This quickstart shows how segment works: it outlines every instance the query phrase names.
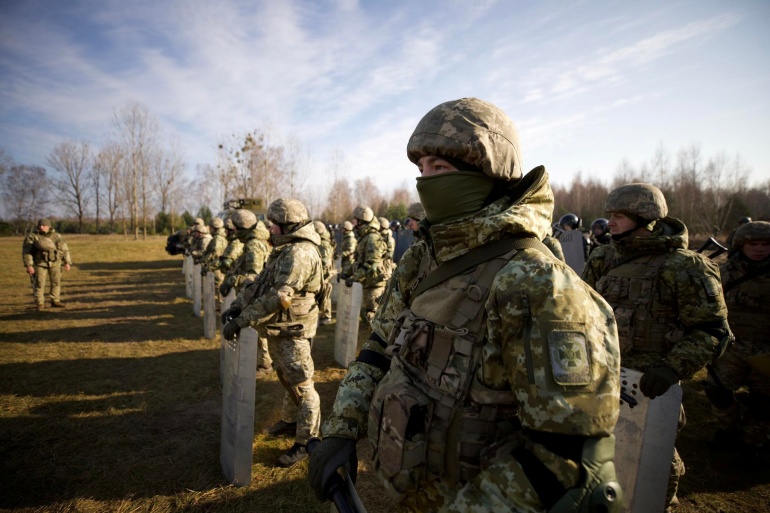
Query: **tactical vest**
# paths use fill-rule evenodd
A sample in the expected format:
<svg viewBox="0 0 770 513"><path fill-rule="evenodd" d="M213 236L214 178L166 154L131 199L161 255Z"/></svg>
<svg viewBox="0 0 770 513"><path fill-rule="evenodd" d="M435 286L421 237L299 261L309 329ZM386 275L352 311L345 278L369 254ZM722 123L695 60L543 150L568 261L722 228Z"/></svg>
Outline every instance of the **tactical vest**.
<svg viewBox="0 0 770 513"><path fill-rule="evenodd" d="M428 477L440 477L449 482L465 483L481 472L480 453L500 436L504 436L516 430L516 401L510 389L497 391L486 388L476 378L486 333L486 302L495 276L517 251L513 250L500 257L484 262L469 272L454 276L412 298L412 303L399 315L389 336L387 352L393 355L390 371L380 381L370 404L368 437L373 447L374 464L389 493L398 500ZM426 276L431 258L426 254L421 263L417 281Z"/></svg>
<svg viewBox="0 0 770 513"><path fill-rule="evenodd" d="M767 320L770 315L770 274L765 270L764 274L757 275L731 288L731 283L741 276L733 276L729 271L725 273L725 301L728 307L730 328L739 340L744 343L749 342L760 342L768 340L767 325ZM770 350L770 345L766 344L763 348L755 347L756 350Z"/></svg>
<svg viewBox="0 0 770 513"><path fill-rule="evenodd" d="M57 244L51 237L43 235L37 235L33 244L33 258L35 265L54 264L61 260L62 253L58 248Z"/></svg>
<svg viewBox="0 0 770 513"><path fill-rule="evenodd" d="M613 308L617 324L621 355L631 351L647 353L666 353L676 341L682 337L683 331L677 320L677 315L671 305L662 304L660 300L660 274L667 256L666 252L655 254L642 254L607 261L603 276L596 282L596 289Z"/></svg>

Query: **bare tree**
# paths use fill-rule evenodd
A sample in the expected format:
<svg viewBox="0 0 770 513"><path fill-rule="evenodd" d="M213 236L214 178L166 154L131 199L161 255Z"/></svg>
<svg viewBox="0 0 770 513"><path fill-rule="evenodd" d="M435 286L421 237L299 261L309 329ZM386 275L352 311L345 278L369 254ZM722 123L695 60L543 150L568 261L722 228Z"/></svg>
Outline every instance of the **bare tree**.
<svg viewBox="0 0 770 513"><path fill-rule="evenodd" d="M2 179L1 184L0 197L2 197L6 212L15 221L15 233L17 234L28 231L34 224L35 218L42 215L49 192L49 182L44 168L36 166L16 165L7 169L0 175Z"/></svg>
<svg viewBox="0 0 770 513"><path fill-rule="evenodd" d="M125 174L125 159L121 148L114 142L106 145L97 155L94 162L94 174L98 176L103 188L109 216L109 221L110 231L114 231L116 226L116 216L120 208L122 197L120 184Z"/></svg>
<svg viewBox="0 0 770 513"><path fill-rule="evenodd" d="M384 197L371 177L355 180L355 197L358 204L371 207L371 208L376 209Z"/></svg>
<svg viewBox="0 0 770 513"><path fill-rule="evenodd" d="M307 150L296 137L289 137L285 145L284 158L284 171L285 181L288 185L287 193L289 197L298 198L303 196L305 187L309 174L311 162L311 157Z"/></svg>
<svg viewBox="0 0 770 513"><path fill-rule="evenodd" d="M54 193L66 210L76 216L78 220L78 232L83 234L83 223L92 193L92 183L90 175L91 165L91 156L90 147L87 142L76 143L68 140L56 146L47 158L47 163L53 168L56 173L53 178Z"/></svg>

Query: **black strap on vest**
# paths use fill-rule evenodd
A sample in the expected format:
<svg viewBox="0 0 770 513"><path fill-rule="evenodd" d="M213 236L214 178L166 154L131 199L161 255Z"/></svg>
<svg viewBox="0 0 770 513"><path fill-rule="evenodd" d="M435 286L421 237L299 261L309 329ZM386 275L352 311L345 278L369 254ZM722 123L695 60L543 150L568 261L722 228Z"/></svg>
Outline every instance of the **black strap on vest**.
<svg viewBox="0 0 770 513"><path fill-rule="evenodd" d="M754 272L749 272L745 274L741 277L729 283L724 287L723 286L723 291L725 294L730 290L747 281L757 277L761 276L770 272L770 265L765 264Z"/></svg>
<svg viewBox="0 0 770 513"><path fill-rule="evenodd" d="M566 494L567 490L548 467L522 444L512 451L512 455L521 466L525 474L546 510L547 511Z"/></svg>
<svg viewBox="0 0 770 513"><path fill-rule="evenodd" d="M481 264L514 250L527 249L535 249L552 258L554 254L540 241L532 236L523 238L507 238L472 249L463 255L440 266L421 281L412 293L411 298L415 298L420 294L452 277L460 274Z"/></svg>
<svg viewBox="0 0 770 513"><path fill-rule="evenodd" d="M656 255L662 255L666 253L659 251L641 251L623 257L613 258L606 262L603 271L605 273L621 265L641 257L643 256Z"/></svg>

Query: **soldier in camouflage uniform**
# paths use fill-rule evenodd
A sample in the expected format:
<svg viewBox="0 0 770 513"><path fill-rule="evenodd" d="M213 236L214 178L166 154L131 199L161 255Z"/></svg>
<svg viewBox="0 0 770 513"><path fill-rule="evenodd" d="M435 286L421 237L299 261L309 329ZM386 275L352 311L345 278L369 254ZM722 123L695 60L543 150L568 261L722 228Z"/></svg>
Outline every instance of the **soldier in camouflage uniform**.
<svg viewBox="0 0 770 513"><path fill-rule="evenodd" d="M613 243L594 249L582 273L584 280L593 287L613 306L620 339L623 366L644 373L640 383L641 392L651 399L661 395L682 379L688 379L720 355L732 337L727 322L727 312L720 284L720 275L717 265L703 256L688 249L688 230L680 220L667 216L668 210L664 196L659 189L649 184L637 183L620 186L609 193L605 209L610 216L608 224ZM684 465L675 448L673 458L667 498L671 506L679 503L675 495L680 477L684 474ZM680 428L684 425L684 410L681 411Z"/></svg>
<svg viewBox="0 0 770 513"><path fill-rule="evenodd" d="M262 222L258 220L254 213L245 209L238 209L229 217L235 228L235 235L242 244L243 249L240 255L232 265L230 272L221 286L220 291L224 297L233 287L238 295L247 283L255 280L262 271L271 251L269 240L270 234ZM257 376L266 374L272 371L272 360L267 337L260 333L258 346L257 369ZM227 317L226 312L222 314L222 325L226 325Z"/></svg>
<svg viewBox="0 0 770 513"><path fill-rule="evenodd" d="M744 224L736 231L728 260L720 269L725 298L729 313L729 323L736 336L735 342L713 366L706 391L720 427L710 444L716 449L738 449L759 460L770 439L770 377L767 373L770 366L766 363L763 371L754 361L763 354L766 362L770 357L770 267L770 223L761 221ZM736 392L744 386L749 391L740 395L740 403L736 398Z"/></svg>
<svg viewBox="0 0 770 513"><path fill-rule="evenodd" d="M224 274L220 269L220 259L228 245L226 233L222 219L214 217L210 225L211 239L203 253L201 274L205 276L206 272L212 272L214 276L216 300L218 304L221 304L222 298L220 294L219 289L224 280Z"/></svg>
<svg viewBox="0 0 770 513"><path fill-rule="evenodd" d="M24 240L22 250L23 264L33 284L33 294L37 310L41 312L44 308L44 300L46 280L50 281L50 292L51 306L55 308L64 308L64 303L60 300L61 282L61 269L63 264L65 271L69 271L72 263L70 254L67 244L59 233L55 231L49 218L38 219L36 231L28 235Z"/></svg>
<svg viewBox="0 0 770 513"><path fill-rule="evenodd" d="M404 223L405 228L412 230L414 239L419 237L420 232L419 223L425 216L425 210L420 202L417 202L410 204L407 210L407 217Z"/></svg>
<svg viewBox="0 0 770 513"><path fill-rule="evenodd" d="M747 216L739 219L738 223L736 227L732 229L727 238L726 242L726 246L729 250L733 248L733 240L736 233L738 229L742 226L747 223L752 222L752 218Z"/></svg>
<svg viewBox="0 0 770 513"><path fill-rule="evenodd" d="M346 279L346 284L349 288L355 282L360 282L363 288L361 312L361 319L368 321L372 319L377 308L378 301L384 290L389 270L385 268L383 257L387 252L387 245L380 234L379 220L375 217L370 207L358 206L353 213L358 240L356 249L355 262L352 273Z"/></svg>
<svg viewBox="0 0 770 513"><path fill-rule="evenodd" d="M386 244L386 251L383 256L383 266L386 272L385 277L386 281L389 279L395 267L394 260L396 241L391 230L389 221L384 217L379 217L378 219L380 226L380 234L383 240Z"/></svg>
<svg viewBox="0 0 770 513"><path fill-rule="evenodd" d="M320 250L322 260L324 277L323 275L324 286L319 300L320 310L320 317L319 324L326 325L332 322L331 282L333 267L333 249L330 235L324 224L320 221L314 221L314 228L321 239Z"/></svg>
<svg viewBox="0 0 770 513"><path fill-rule="evenodd" d="M204 254L208 246L212 239L208 226L204 225L196 225L193 226L192 232L193 240L190 250L190 254L193 258L194 264L203 264Z"/></svg>
<svg viewBox="0 0 770 513"><path fill-rule="evenodd" d="M346 221L341 225L342 233L342 239L340 243L335 249L334 259L340 258L341 262L341 274L347 276L351 275L353 266L355 262L355 258L357 243L353 230L353 226L350 221Z"/></svg>
<svg viewBox="0 0 770 513"><path fill-rule="evenodd" d="M401 258L372 324L373 332L340 385L332 412L323 426L324 440L314 449L309 468L310 481L318 498L326 498L330 475L343 465L353 474L357 465L356 440L367 436L374 449L374 465L384 486L399 502L400 510L420 512L575 511L594 500L614 512L619 504L603 492L620 493L615 480L613 431L619 412L619 350L611 308L566 265L555 258L540 242L549 229L554 197L542 165L522 177L516 128L501 110L486 102L470 98L440 104L421 119L407 146L407 155L422 173L416 184L427 215L420 225L425 238L413 244Z"/></svg>
<svg viewBox="0 0 770 513"><path fill-rule="evenodd" d="M295 443L287 452L279 457L277 465L287 468L307 457L305 444L310 437L318 436L320 421L320 399L313 385L314 366L311 354L311 340L316 332L318 317L316 294L321 290L323 282L323 268L319 246L321 241L302 203L292 199L278 199L269 206L267 216L272 221L271 240L275 248L258 279L244 289L234 302L230 312L234 318L223 328L223 336L231 341L242 327L252 326L269 335L275 354L274 365L285 391L280 421L268 430L271 435L290 434L295 437Z"/></svg>
<svg viewBox="0 0 770 513"><path fill-rule="evenodd" d="M219 293L224 297L232 286L227 284L236 282L232 271L233 265L238 259L242 253L244 245L236 236L237 230L229 215L224 222L225 231L228 244L223 253L219 259L219 269L223 274L223 282L219 286Z"/></svg>

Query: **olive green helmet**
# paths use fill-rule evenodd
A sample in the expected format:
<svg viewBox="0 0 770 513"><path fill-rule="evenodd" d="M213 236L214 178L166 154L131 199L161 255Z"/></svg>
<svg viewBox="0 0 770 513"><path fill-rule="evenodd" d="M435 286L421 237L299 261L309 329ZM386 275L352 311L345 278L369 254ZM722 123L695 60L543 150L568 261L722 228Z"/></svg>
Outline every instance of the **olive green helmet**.
<svg viewBox="0 0 770 513"><path fill-rule="evenodd" d="M212 219L210 226L215 229L220 229L224 227L224 224L221 218L217 217L216 217Z"/></svg>
<svg viewBox="0 0 770 513"><path fill-rule="evenodd" d="M650 221L661 219L667 216L668 210L665 198L662 192L656 187L650 184L642 183L632 183L618 187L611 191L606 201L605 210L608 214L618 212L635 216Z"/></svg>
<svg viewBox="0 0 770 513"><path fill-rule="evenodd" d="M368 207L363 206L359 206L354 209L353 213L353 217L358 220L368 223L374 219L374 215L372 209Z"/></svg>
<svg viewBox="0 0 770 513"><path fill-rule="evenodd" d="M245 229L252 229L257 223L257 219L256 215L252 212L248 210L244 209L237 209L230 217L230 219L234 225L236 229L240 230Z"/></svg>
<svg viewBox="0 0 770 513"><path fill-rule="evenodd" d="M388 219L384 217L379 217L378 219L380 226L381 230L382 229L388 228L390 223Z"/></svg>
<svg viewBox="0 0 770 513"><path fill-rule="evenodd" d="M281 198L276 200L269 206L267 214L268 219L277 224L282 225L286 225L302 223L309 221L309 216L305 207L300 201L293 199L285 199Z"/></svg>
<svg viewBox="0 0 770 513"><path fill-rule="evenodd" d="M224 228L231 231L235 231L236 229L231 217L230 215L224 222L223 224Z"/></svg>
<svg viewBox="0 0 770 513"><path fill-rule="evenodd" d="M349 231L353 230L353 226L351 222L349 221L344 221L342 225L343 230L348 231Z"/></svg>
<svg viewBox="0 0 770 513"><path fill-rule="evenodd" d="M770 240L770 222L760 221L753 221L741 225L736 231L733 238L732 245L735 248L739 248L748 242L760 240Z"/></svg>
<svg viewBox="0 0 770 513"><path fill-rule="evenodd" d="M507 181L519 180L522 175L518 132L513 122L502 110L490 103L474 98L464 98L440 104L432 109L421 119L407 143L407 156L415 165L421 157L430 155L451 157L461 160L480 170L492 178Z"/></svg>
<svg viewBox="0 0 770 513"><path fill-rule="evenodd" d="M327 232L326 226L325 226L323 222L319 221L314 221L313 226L314 224L315 231L320 235L321 235Z"/></svg>
<svg viewBox="0 0 770 513"><path fill-rule="evenodd" d="M425 216L425 212L423 207L420 202L410 204L407 211L407 216L414 219L418 221L422 220Z"/></svg>

